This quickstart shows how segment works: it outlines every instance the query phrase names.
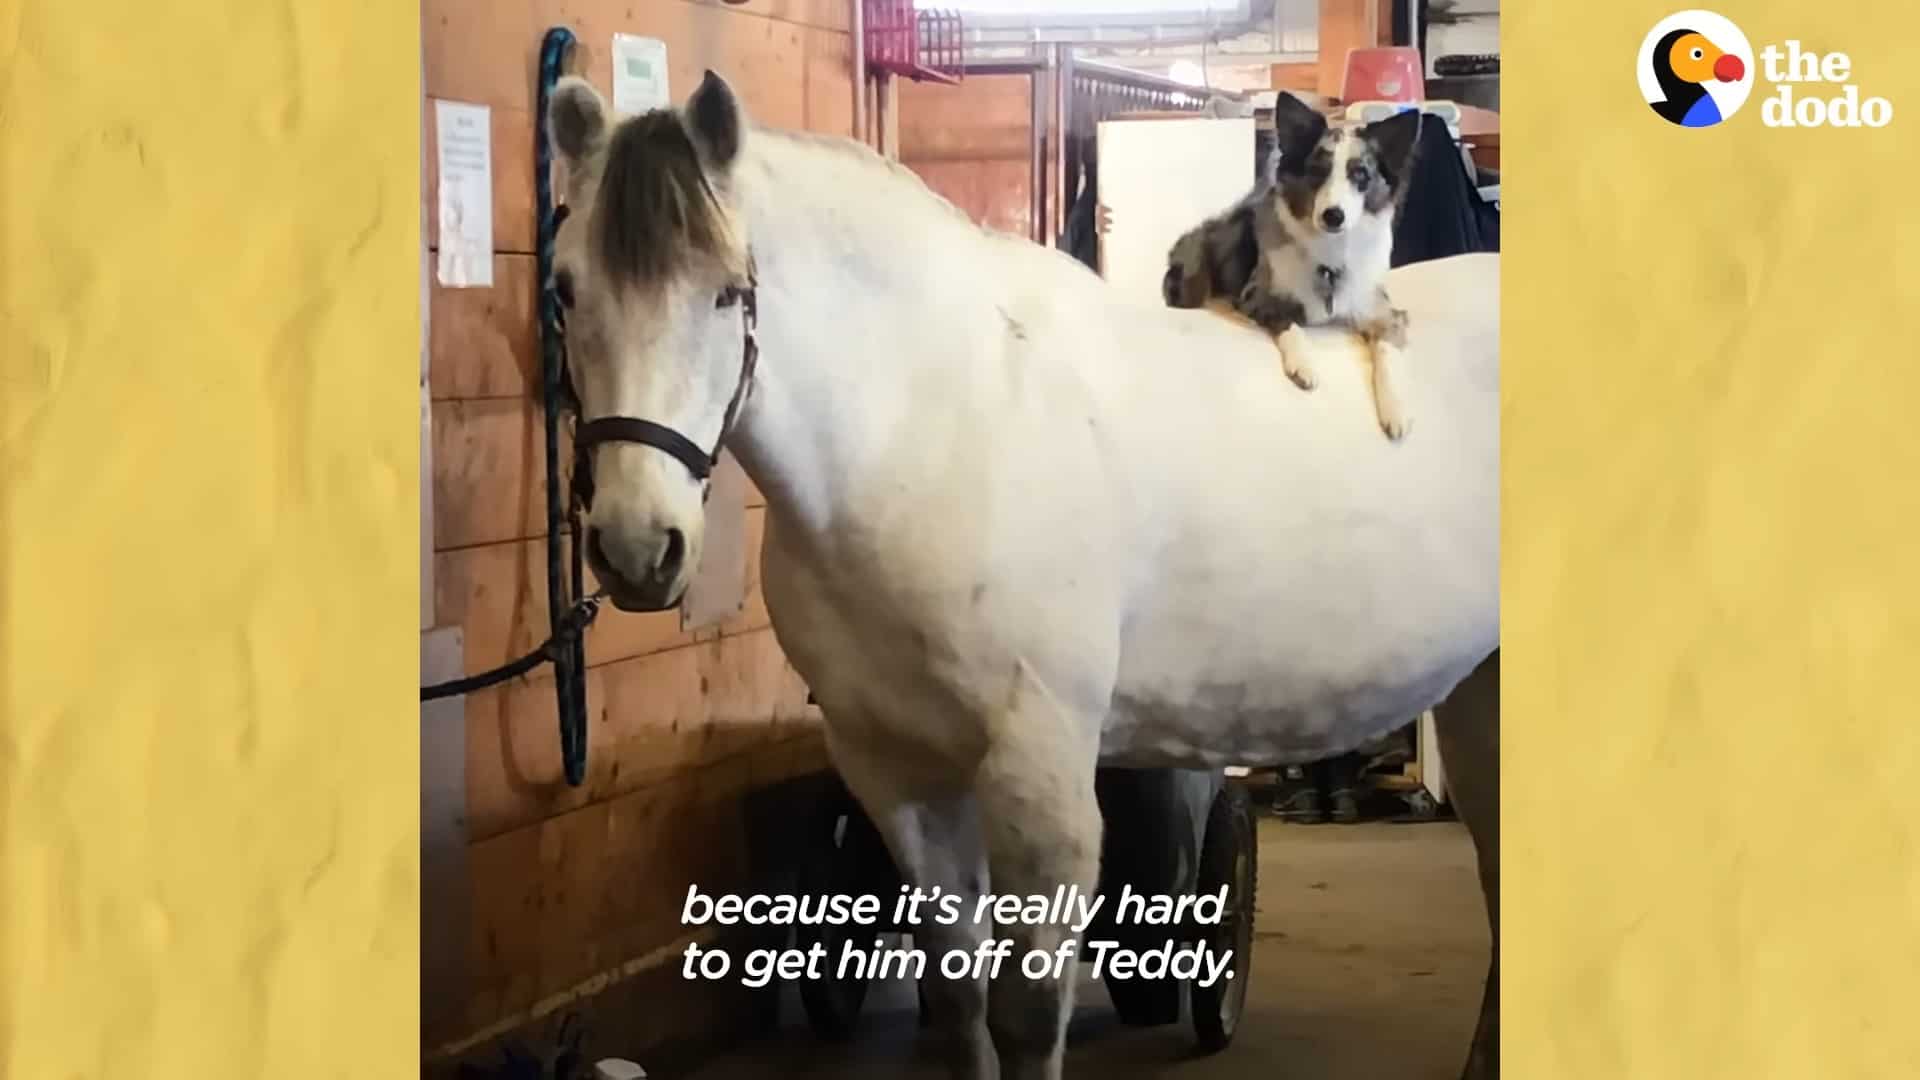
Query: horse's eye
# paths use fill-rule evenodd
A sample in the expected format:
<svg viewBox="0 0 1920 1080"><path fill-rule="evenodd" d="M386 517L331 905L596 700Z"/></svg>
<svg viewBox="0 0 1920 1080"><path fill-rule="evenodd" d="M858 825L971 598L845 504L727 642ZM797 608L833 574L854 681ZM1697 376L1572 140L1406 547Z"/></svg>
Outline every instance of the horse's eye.
<svg viewBox="0 0 1920 1080"><path fill-rule="evenodd" d="M562 306L571 309L574 305L575 301L572 276L569 271L562 270L556 274L554 282L555 291Z"/></svg>

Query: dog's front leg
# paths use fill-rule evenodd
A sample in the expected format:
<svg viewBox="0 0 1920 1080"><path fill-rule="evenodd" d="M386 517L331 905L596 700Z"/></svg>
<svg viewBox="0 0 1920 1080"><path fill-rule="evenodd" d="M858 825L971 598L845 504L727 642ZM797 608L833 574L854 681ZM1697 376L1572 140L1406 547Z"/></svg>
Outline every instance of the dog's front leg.
<svg viewBox="0 0 1920 1080"><path fill-rule="evenodd" d="M1271 335L1275 341L1285 373L1302 389L1312 390L1318 381L1309 360L1300 328L1306 317L1304 306L1293 299L1268 292L1260 284L1261 275L1256 274L1236 299L1236 309Z"/></svg>
<svg viewBox="0 0 1920 1080"><path fill-rule="evenodd" d="M1405 311L1393 307L1383 294L1377 312L1356 324L1356 329L1369 346L1372 365L1372 382L1378 420L1383 432L1392 440L1402 439L1411 430L1412 418L1399 391L1397 369L1404 357L1407 341L1408 317Z"/></svg>

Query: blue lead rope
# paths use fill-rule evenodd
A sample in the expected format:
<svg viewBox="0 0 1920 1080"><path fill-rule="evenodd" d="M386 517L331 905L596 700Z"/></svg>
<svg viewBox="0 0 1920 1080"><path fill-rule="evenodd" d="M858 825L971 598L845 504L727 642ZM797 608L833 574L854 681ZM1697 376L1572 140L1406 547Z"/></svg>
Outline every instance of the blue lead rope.
<svg viewBox="0 0 1920 1080"><path fill-rule="evenodd" d="M537 295L543 363L543 402L545 417L548 603L551 636L535 649L501 666L476 674L421 688L422 702L464 695L518 678L549 660L555 665L555 690L564 773L570 786L580 787L586 778L587 738L584 641L586 630L598 613L601 597L586 595L577 502L561 483L559 442L564 413L574 409L565 346L563 309L551 282L555 233L567 210L553 206L547 113L549 101L576 38L568 29L557 27L548 30L542 44L535 130ZM564 571L562 552L563 534L570 538L571 580Z"/></svg>
<svg viewBox="0 0 1920 1080"><path fill-rule="evenodd" d="M561 637L577 598L585 597L579 522L561 477L560 431L563 410L570 407L570 374L566 368L563 310L552 284L555 236L561 217L554 207L548 118L550 98L576 40L572 32L562 26L547 30L541 46L534 151L535 162L537 291L543 363L543 390L545 419L548 607L554 639L555 691L563 767L568 784L577 787L585 782L587 755L584 632ZM563 571L562 530L569 535L571 581Z"/></svg>

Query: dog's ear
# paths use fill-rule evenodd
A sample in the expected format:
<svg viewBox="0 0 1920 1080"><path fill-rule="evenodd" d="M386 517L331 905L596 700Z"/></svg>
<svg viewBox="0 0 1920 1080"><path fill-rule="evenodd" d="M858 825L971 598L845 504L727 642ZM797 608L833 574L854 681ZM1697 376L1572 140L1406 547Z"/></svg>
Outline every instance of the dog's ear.
<svg viewBox="0 0 1920 1080"><path fill-rule="evenodd" d="M1364 126L1359 133L1369 145L1389 184L1397 190L1403 186L1410 175L1418 149L1418 135L1425 121L1424 113L1416 108L1399 112L1390 117Z"/></svg>
<svg viewBox="0 0 1920 1080"><path fill-rule="evenodd" d="M1293 94L1283 92L1276 97L1274 112L1275 149L1279 155L1277 169L1284 171L1295 171L1327 131L1328 121L1324 115Z"/></svg>

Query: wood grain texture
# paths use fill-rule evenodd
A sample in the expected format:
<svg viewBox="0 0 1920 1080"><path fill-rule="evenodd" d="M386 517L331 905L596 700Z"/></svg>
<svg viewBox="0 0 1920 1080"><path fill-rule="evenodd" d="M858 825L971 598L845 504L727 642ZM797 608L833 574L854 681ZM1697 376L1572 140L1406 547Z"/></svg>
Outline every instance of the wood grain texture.
<svg viewBox="0 0 1920 1080"><path fill-rule="evenodd" d="M545 25L535 21L535 0L421 0L425 95L434 98L446 98L528 113L534 107L539 41Z"/></svg>
<svg viewBox="0 0 1920 1080"><path fill-rule="evenodd" d="M807 129L818 133L854 137L852 86L852 47L850 34L810 29L803 34L805 59L804 120Z"/></svg>
<svg viewBox="0 0 1920 1080"><path fill-rule="evenodd" d="M537 329L537 262L531 254L495 254L493 287L481 289L447 289L434 284L430 296L430 391L434 400L499 397L536 397L541 389L541 360Z"/></svg>
<svg viewBox="0 0 1920 1080"><path fill-rule="evenodd" d="M443 399L432 404L432 433L435 463L432 495L434 500L433 539L435 551L542 538L546 535L545 454L545 418L542 403L524 398ZM559 441L562 485L570 482L572 442L569 425L563 425ZM743 476L745 507L765 507L764 495Z"/></svg>
<svg viewBox="0 0 1920 1080"><path fill-rule="evenodd" d="M476 1028L557 992L626 958L641 955L681 936L680 907L691 882L716 892L741 888L752 878L741 795L801 771L817 769L825 758L817 734L802 732L704 768L679 771L671 780L630 791L473 843L469 856L476 901L470 946L468 1020Z"/></svg>
<svg viewBox="0 0 1920 1080"><path fill-rule="evenodd" d="M484 671L525 653L547 637L545 539L534 539L443 551L435 554L437 624L464 627L468 673ZM752 508L746 516L748 562L746 602L742 614L714 628L690 635L681 629L678 612L627 613L605 606L586 637L588 663L595 666L704 640L761 629L770 625L761 584L758 554L765 524L765 508ZM589 569L588 588L598 588Z"/></svg>
<svg viewBox="0 0 1920 1080"><path fill-rule="evenodd" d="M478 841L699 769L803 732L808 724L805 684L789 666L770 630L760 630L592 668L587 679L589 730L588 776L580 788L566 785L560 758L551 675L472 695L466 708L469 835Z"/></svg>
<svg viewBox="0 0 1920 1080"><path fill-rule="evenodd" d="M588 670L588 780L577 789L567 785L563 774L551 673L470 696L467 702L467 779L468 833L477 841L648 786L793 736L806 727L806 685L788 664L771 630L760 630L595 667Z"/></svg>
<svg viewBox="0 0 1920 1080"><path fill-rule="evenodd" d="M432 403L434 452L439 465L434 474L434 550L544 537L546 529L545 448L545 418L538 404L519 397L469 400L445 400ZM570 461L571 441L562 431L561 462ZM568 474L563 467L562 484Z"/></svg>
<svg viewBox="0 0 1920 1080"><path fill-rule="evenodd" d="M918 174L928 186L985 226L1025 237L1032 233L1030 144L1032 87L1026 76L979 76L955 86L902 82L896 95L902 162Z"/></svg>
<svg viewBox="0 0 1920 1080"><path fill-rule="evenodd" d="M1335 98L1342 96L1348 54L1351 49L1376 47L1379 31L1379 0L1319 0L1318 44L1319 90L1325 96Z"/></svg>
<svg viewBox="0 0 1920 1080"><path fill-rule="evenodd" d="M570 26L579 40L578 70L610 100L612 91L611 44L615 32L662 39L667 45L669 98L676 103L683 101L710 68L727 80L758 123L797 128L804 126L804 27L791 22L757 16L720 6L672 0L541 0L537 7L543 22Z"/></svg>

